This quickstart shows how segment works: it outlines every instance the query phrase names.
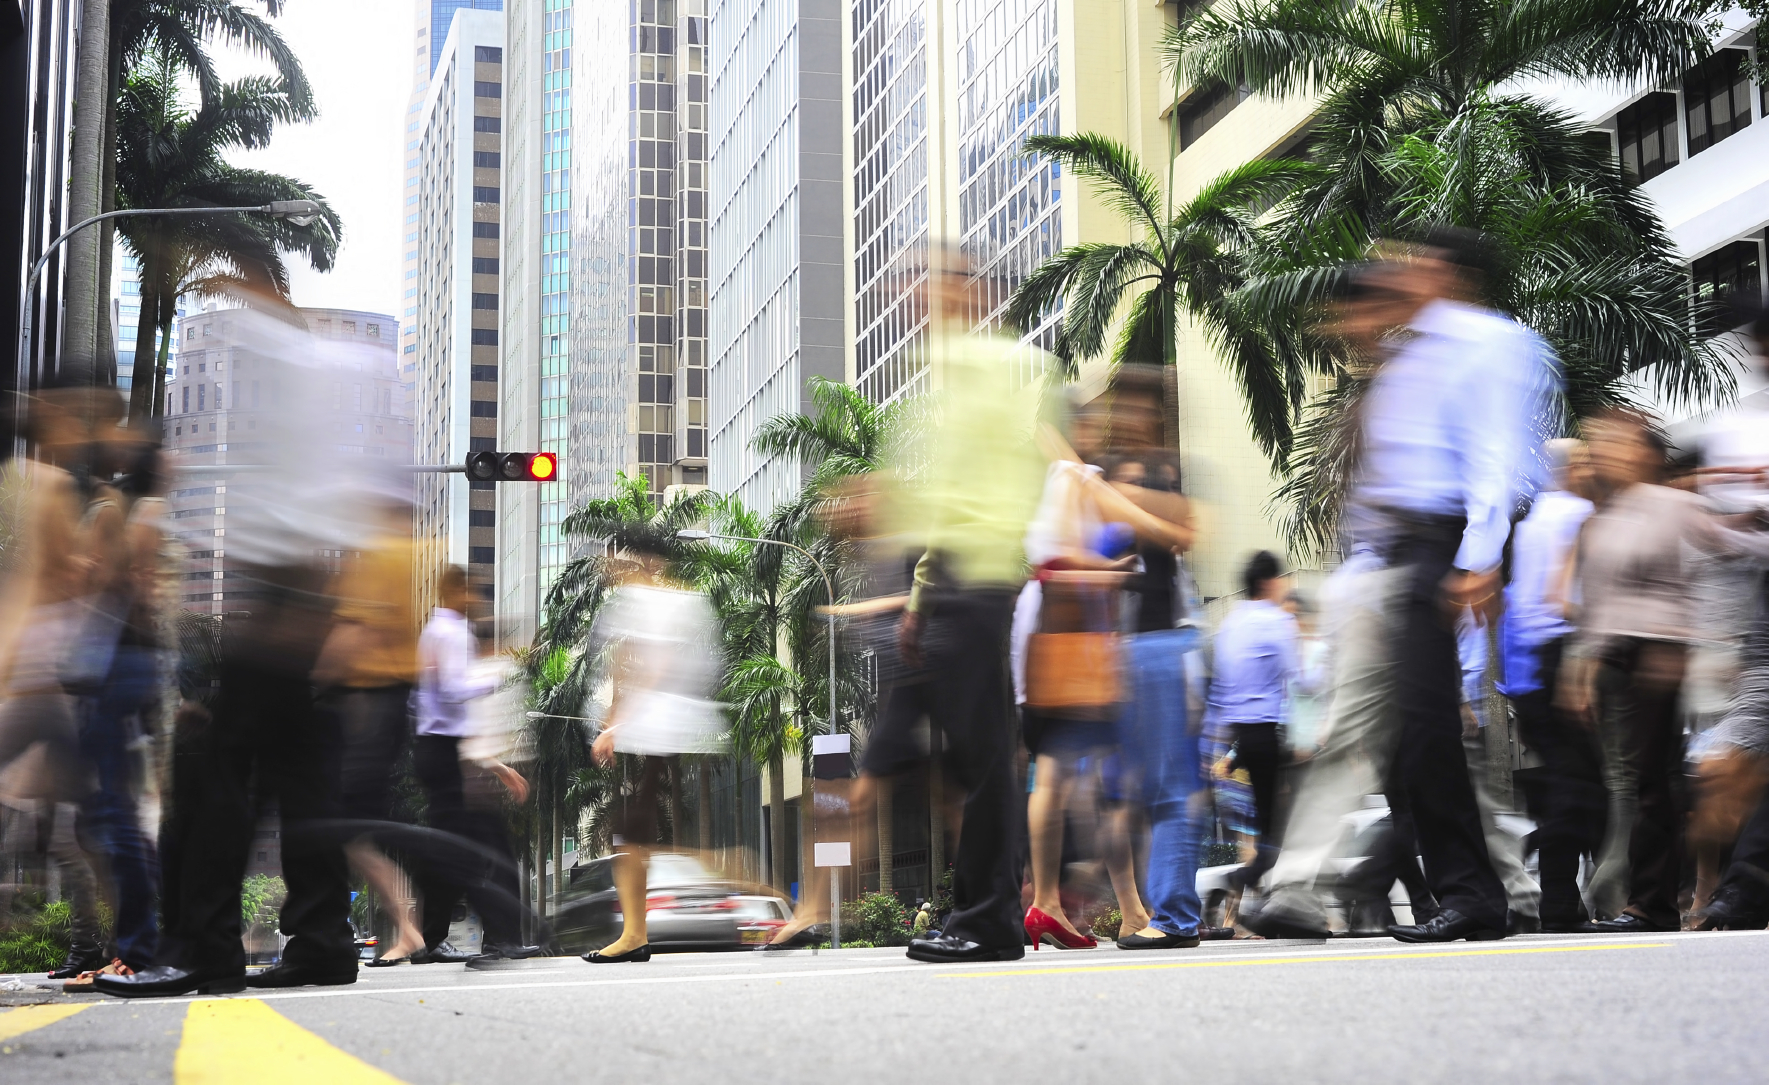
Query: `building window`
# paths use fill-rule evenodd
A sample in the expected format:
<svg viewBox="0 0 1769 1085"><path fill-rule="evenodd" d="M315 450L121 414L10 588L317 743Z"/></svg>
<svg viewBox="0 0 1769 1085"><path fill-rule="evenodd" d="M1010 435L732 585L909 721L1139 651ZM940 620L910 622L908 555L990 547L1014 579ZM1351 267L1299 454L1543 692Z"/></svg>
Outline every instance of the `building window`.
<svg viewBox="0 0 1769 1085"><path fill-rule="evenodd" d="M495 527L495 512L491 510L469 510L469 527Z"/></svg>
<svg viewBox="0 0 1769 1085"><path fill-rule="evenodd" d="M473 200L477 203L498 203L500 196L499 187L473 186Z"/></svg>
<svg viewBox="0 0 1769 1085"><path fill-rule="evenodd" d="M494 365L471 365L470 381L495 383L498 378L498 368Z"/></svg>
<svg viewBox="0 0 1769 1085"><path fill-rule="evenodd" d="M1734 242L1693 262L1691 266L1693 298L1697 304L1711 303L1716 309L1702 318L1701 329L1706 335L1718 334L1726 330L1732 319L1728 308L1731 295L1742 291L1749 298L1759 297L1762 287L1762 264L1761 243L1753 238Z"/></svg>
<svg viewBox="0 0 1769 1085"><path fill-rule="evenodd" d="M471 416L481 418L497 418L497 405L495 401L473 401L470 406Z"/></svg>
<svg viewBox="0 0 1769 1085"><path fill-rule="evenodd" d="M1688 151L1693 156L1734 134L1751 123L1751 83L1748 69L1743 65L1747 54L1741 49L1720 49L1684 76L1685 109L1688 127Z"/></svg>
<svg viewBox="0 0 1769 1085"><path fill-rule="evenodd" d="M481 222L475 221L473 225L473 237L497 239L500 235L498 222Z"/></svg>
<svg viewBox="0 0 1769 1085"><path fill-rule="evenodd" d="M471 334L471 343L475 346L498 346L498 331L494 329L486 329L474 328ZM495 259L491 271L496 272ZM480 271L476 265L475 272Z"/></svg>
<svg viewBox="0 0 1769 1085"><path fill-rule="evenodd" d="M469 547L469 563L489 565L496 562L495 547Z"/></svg>
<svg viewBox="0 0 1769 1085"><path fill-rule="evenodd" d="M501 133L501 117L475 115L474 120L474 131L484 133Z"/></svg>
<svg viewBox="0 0 1769 1085"><path fill-rule="evenodd" d="M380 338L380 325L377 323L367 323L365 335L371 338Z"/></svg>
<svg viewBox="0 0 1769 1085"><path fill-rule="evenodd" d="M1199 89L1180 106L1178 119L1180 150L1186 150L1251 94L1246 87L1217 86Z"/></svg>
<svg viewBox="0 0 1769 1085"><path fill-rule="evenodd" d="M197 409L200 412L206 410L206 393L207 385L197 385L198 400Z"/></svg>
<svg viewBox="0 0 1769 1085"><path fill-rule="evenodd" d="M501 63L502 55L502 47L480 46L475 46L475 61L481 63Z"/></svg>
<svg viewBox="0 0 1769 1085"><path fill-rule="evenodd" d="M1625 173L1638 182L1647 182L1680 162L1675 94L1657 92L1647 95L1618 114L1616 119L1619 156Z"/></svg>
<svg viewBox="0 0 1769 1085"><path fill-rule="evenodd" d="M491 151L474 151L474 168L486 168L495 169L501 166L501 156L499 152Z"/></svg>
<svg viewBox="0 0 1769 1085"><path fill-rule="evenodd" d="M472 270L474 274L497 274L499 267L498 258L475 257L472 261Z"/></svg>
<svg viewBox="0 0 1769 1085"><path fill-rule="evenodd" d="M481 98L501 98L501 84L493 81L474 81L474 96Z"/></svg>
<svg viewBox="0 0 1769 1085"><path fill-rule="evenodd" d="M498 306L498 295L494 293L472 293L472 308L478 310L496 310Z"/></svg>

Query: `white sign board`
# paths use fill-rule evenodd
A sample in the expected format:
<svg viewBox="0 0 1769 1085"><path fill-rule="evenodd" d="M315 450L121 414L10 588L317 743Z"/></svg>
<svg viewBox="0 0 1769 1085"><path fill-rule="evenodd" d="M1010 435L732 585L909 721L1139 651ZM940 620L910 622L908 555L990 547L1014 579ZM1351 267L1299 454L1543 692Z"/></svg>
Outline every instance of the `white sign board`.
<svg viewBox="0 0 1769 1085"><path fill-rule="evenodd" d="M814 846L814 867L845 867L851 865L851 842L816 842Z"/></svg>

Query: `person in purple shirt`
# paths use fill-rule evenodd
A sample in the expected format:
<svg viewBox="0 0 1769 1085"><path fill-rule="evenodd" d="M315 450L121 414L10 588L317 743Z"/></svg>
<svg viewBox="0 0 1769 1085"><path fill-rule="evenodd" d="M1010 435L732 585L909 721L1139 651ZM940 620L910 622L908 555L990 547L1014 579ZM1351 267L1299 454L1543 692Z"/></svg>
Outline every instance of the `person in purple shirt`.
<svg viewBox="0 0 1769 1085"><path fill-rule="evenodd" d="M1210 686L1209 711L1217 724L1231 731L1236 748L1223 769L1225 775L1244 769L1248 774L1254 802L1254 827L1258 836L1257 857L1230 876L1236 886L1256 883L1275 861L1277 849L1271 838L1278 774L1287 756L1278 728L1285 714L1288 690L1300 675L1298 627L1294 618L1281 604L1288 590L1277 557L1261 550L1250 559L1242 574L1246 597L1227 615L1216 634L1214 672Z"/></svg>

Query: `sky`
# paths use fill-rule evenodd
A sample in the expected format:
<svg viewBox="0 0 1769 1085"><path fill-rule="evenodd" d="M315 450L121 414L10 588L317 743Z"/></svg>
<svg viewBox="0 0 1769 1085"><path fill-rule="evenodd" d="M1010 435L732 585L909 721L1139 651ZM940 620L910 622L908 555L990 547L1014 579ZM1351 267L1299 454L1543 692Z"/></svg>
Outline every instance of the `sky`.
<svg viewBox="0 0 1769 1085"><path fill-rule="evenodd" d="M333 270L321 275L300 259L290 261L292 299L298 306L355 308L399 317L401 293L400 245L403 125L412 74L407 46L413 34L413 8L409 0L292 0L274 24L302 63L316 96L321 116L311 124L283 126L266 149L228 154L235 165L283 173L299 179L321 194L343 219L344 237ZM235 78L263 68L262 62L240 55L222 57L216 48L222 78Z"/></svg>

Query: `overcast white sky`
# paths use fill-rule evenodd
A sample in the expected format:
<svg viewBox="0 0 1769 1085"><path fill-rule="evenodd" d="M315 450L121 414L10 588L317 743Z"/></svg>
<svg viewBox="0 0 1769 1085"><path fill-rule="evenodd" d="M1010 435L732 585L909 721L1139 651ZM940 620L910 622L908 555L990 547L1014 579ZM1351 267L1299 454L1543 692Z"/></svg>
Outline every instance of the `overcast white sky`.
<svg viewBox="0 0 1769 1085"><path fill-rule="evenodd" d="M233 152L228 159L238 165L284 173L300 179L324 196L343 219L344 239L333 271L319 274L303 260L291 261L291 291L297 306L357 308L401 317L400 247L403 121L413 73L410 67L413 7L407 0L293 0L274 24L301 60L315 91L321 115L313 124L282 127L269 148L253 152ZM242 57L222 62L223 78L233 78L259 67Z"/></svg>

